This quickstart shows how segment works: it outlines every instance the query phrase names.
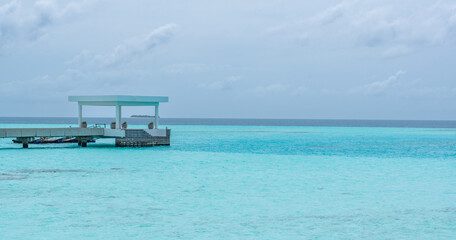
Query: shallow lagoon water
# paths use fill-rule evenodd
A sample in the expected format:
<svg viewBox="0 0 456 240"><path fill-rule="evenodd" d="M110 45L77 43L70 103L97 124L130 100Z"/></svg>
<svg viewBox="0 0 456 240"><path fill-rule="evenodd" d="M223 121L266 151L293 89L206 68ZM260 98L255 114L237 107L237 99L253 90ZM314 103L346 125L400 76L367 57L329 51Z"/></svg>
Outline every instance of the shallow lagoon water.
<svg viewBox="0 0 456 240"><path fill-rule="evenodd" d="M275 239L455 239L456 232L456 132L451 129L425 128L391 128L252 126L181 126L167 126L172 129L172 146L145 148L114 148L113 140L101 140L87 148L79 148L76 144L30 145L30 149L21 149L20 145L11 143L11 139L0 139L0 239ZM1 124L0 127L29 126L62 126L58 125L23 125Z"/></svg>

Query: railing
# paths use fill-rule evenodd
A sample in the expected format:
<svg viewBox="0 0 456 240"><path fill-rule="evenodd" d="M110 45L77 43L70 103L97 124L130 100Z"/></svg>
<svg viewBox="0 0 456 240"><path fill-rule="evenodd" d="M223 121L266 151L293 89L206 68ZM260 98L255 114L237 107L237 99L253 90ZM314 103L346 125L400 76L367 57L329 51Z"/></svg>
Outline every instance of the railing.
<svg viewBox="0 0 456 240"><path fill-rule="evenodd" d="M107 124L95 124L91 126L88 127L91 128L107 128Z"/></svg>

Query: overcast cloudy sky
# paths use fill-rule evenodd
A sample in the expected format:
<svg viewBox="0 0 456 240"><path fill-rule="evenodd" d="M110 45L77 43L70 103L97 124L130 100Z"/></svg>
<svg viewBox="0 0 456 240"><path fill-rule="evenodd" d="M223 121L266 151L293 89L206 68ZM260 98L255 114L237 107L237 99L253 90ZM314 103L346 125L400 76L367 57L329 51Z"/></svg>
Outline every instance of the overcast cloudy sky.
<svg viewBox="0 0 456 240"><path fill-rule="evenodd" d="M76 104L67 102L67 95L162 95L170 97L170 102L161 107L161 117L298 118L365 119L456 119L456 2L452 0L431 1L423 0L362 0L280 1L276 0L222 1L200 0L191 1L173 0L162 1L140 0L124 1L104 0L55 1L51 0L0 0L0 116L76 116ZM108 107L89 107L85 112L91 116L113 116L115 110ZM154 114L151 108L126 108L125 114Z"/></svg>

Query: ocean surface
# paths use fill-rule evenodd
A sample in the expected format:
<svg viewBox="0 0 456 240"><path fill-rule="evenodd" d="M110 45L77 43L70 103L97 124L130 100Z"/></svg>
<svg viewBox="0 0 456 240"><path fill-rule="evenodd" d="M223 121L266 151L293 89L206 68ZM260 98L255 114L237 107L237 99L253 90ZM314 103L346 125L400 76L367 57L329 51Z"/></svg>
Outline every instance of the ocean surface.
<svg viewBox="0 0 456 240"><path fill-rule="evenodd" d="M172 128L171 146L144 148L115 148L112 139L101 139L83 149L74 144L30 145L30 149L21 149L21 145L12 143L11 139L0 139L0 239L432 239L456 239L456 121L284 120L199 119L162 119L163 127ZM76 126L75 118L0 118L0 127L59 127ZM132 128L142 128L151 119L126 119ZM89 125L96 123L109 123L113 119L87 119Z"/></svg>

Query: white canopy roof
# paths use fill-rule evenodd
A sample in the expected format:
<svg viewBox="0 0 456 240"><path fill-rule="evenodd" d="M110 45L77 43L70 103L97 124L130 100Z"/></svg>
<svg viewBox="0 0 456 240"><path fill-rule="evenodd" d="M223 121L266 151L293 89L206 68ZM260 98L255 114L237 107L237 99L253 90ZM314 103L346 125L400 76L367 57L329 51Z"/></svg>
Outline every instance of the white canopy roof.
<svg viewBox="0 0 456 240"><path fill-rule="evenodd" d="M159 103L164 102L168 102L168 97L158 96L139 96L117 95L104 95L100 96L69 96L68 99L71 102L78 102L78 124L81 128L82 120L82 108L84 105L99 106L116 106L116 128L121 129L121 110L122 106L155 106L155 124L154 128L158 128L159 120Z"/></svg>
<svg viewBox="0 0 456 240"><path fill-rule="evenodd" d="M161 102L168 102L168 97L160 96L139 96L117 95L103 95L99 96L69 96L67 101L73 102L77 102L82 105L103 106L115 106L119 105L124 106L152 106L157 105Z"/></svg>

